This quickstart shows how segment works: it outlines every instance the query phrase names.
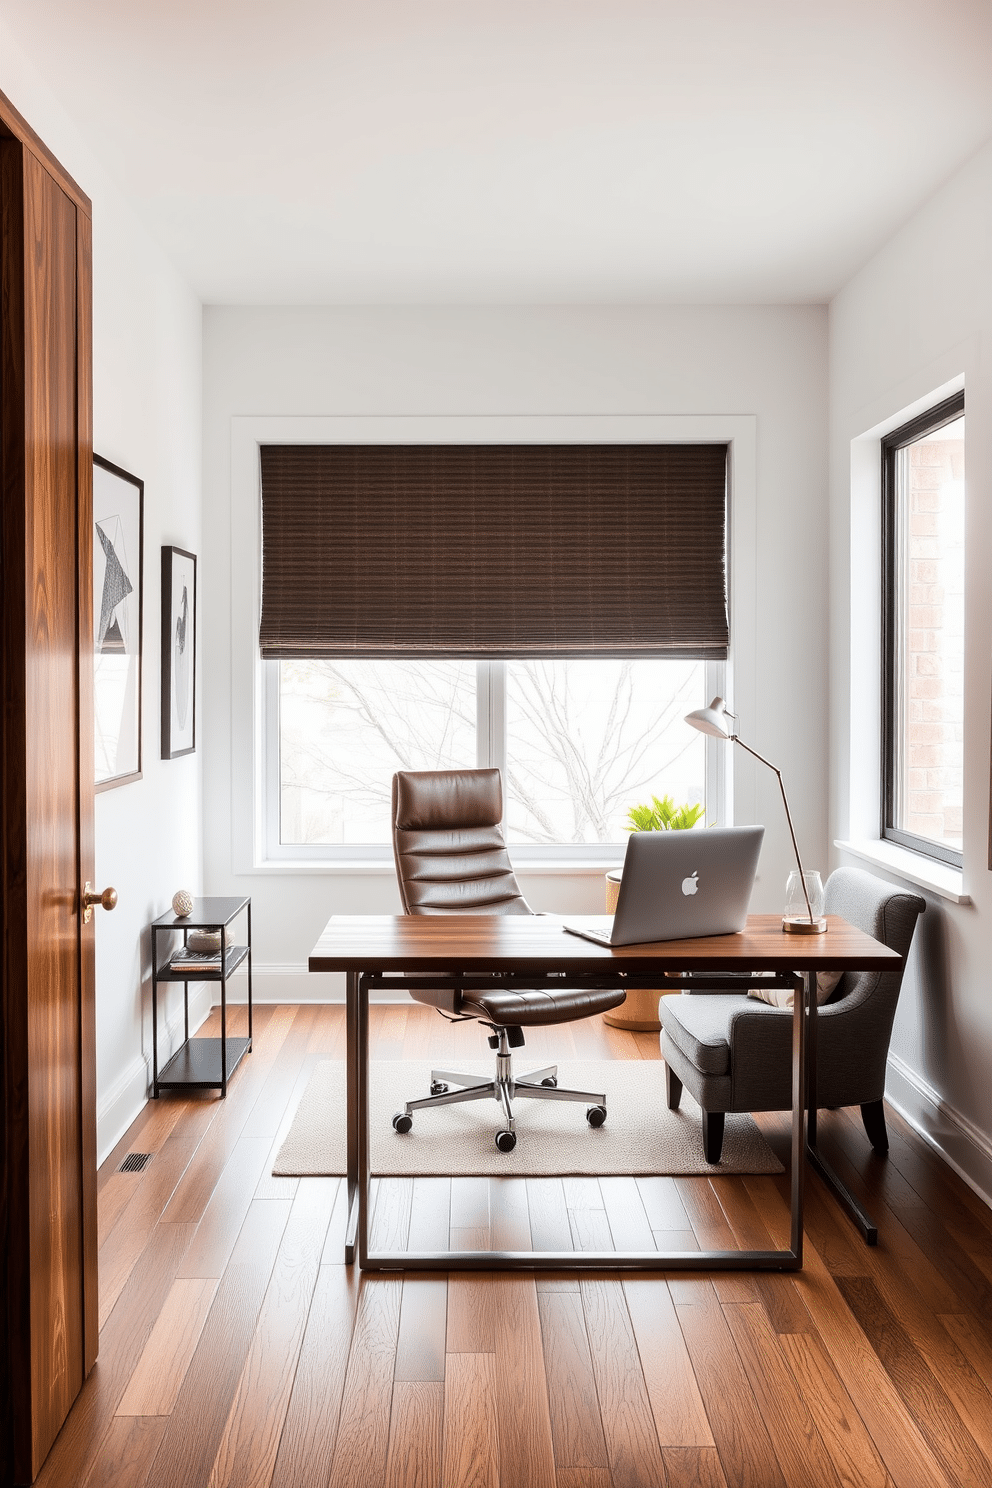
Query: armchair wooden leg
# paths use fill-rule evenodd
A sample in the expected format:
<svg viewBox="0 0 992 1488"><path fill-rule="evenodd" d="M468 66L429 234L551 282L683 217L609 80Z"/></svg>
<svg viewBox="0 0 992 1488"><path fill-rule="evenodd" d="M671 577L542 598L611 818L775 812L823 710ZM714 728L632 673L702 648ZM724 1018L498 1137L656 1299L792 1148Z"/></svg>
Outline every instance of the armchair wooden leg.
<svg viewBox="0 0 992 1488"><path fill-rule="evenodd" d="M682 1083L667 1063L666 1066L666 1088L668 1108L673 1111L678 1111L683 1087Z"/></svg>
<svg viewBox="0 0 992 1488"><path fill-rule="evenodd" d="M713 1113L703 1110L702 1115L704 1155L707 1163L716 1165L720 1162L724 1134L725 1116L722 1112Z"/></svg>
<svg viewBox="0 0 992 1488"><path fill-rule="evenodd" d="M883 1100L879 1100L861 1104L861 1113L866 1133L875 1152L881 1155L887 1154L889 1146L885 1122Z"/></svg>

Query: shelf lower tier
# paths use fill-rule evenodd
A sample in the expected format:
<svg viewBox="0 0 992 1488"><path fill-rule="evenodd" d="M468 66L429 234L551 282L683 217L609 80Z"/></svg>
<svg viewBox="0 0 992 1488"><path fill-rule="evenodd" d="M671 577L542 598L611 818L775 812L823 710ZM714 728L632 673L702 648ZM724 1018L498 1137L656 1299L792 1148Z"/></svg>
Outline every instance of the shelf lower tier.
<svg viewBox="0 0 992 1488"><path fill-rule="evenodd" d="M221 1067L221 1038L192 1038L183 1044L162 1069L157 1081L158 1089L181 1088L220 1088L222 1084ZM243 1037L228 1037L226 1041L227 1049L227 1074L228 1082L244 1055L251 1048L251 1040Z"/></svg>

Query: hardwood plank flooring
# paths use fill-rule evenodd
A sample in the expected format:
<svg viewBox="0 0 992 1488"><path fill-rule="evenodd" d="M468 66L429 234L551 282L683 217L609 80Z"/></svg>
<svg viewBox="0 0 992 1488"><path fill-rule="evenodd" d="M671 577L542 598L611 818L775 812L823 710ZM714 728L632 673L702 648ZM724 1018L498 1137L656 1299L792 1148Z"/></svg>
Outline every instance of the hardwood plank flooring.
<svg viewBox="0 0 992 1488"><path fill-rule="evenodd" d="M649 1488L666 1483L657 1435L621 1281L611 1280L581 1280L581 1294L605 1436L609 1467L615 1483L622 1483L632 1488Z"/></svg>
<svg viewBox="0 0 992 1488"><path fill-rule="evenodd" d="M217 1283L212 1279L178 1279L173 1285L116 1412L120 1416L159 1416L171 1413L213 1301Z"/></svg>
<svg viewBox="0 0 992 1488"><path fill-rule="evenodd" d="M887 1161L872 1155L855 1112L823 1113L819 1132L824 1153L880 1222L880 1245L867 1250L815 1176L809 1175L806 1263L802 1274L641 1275L624 1279L576 1273L462 1273L361 1278L343 1263L345 1188L337 1179L272 1179L268 1168L317 1059L345 1055L342 1008L259 1008L253 1050L235 1075L228 1098L170 1095L146 1106L99 1173L102 1329L100 1358L39 1476L40 1488L187 1488L639 1488L792 1488L992 1488L992 1213L893 1112ZM374 1194L374 1243L400 1247L584 1248L781 1245L789 1227L787 1178L379 1179ZM443 1025L428 1008L372 1008L370 1046L377 1059L485 1058L484 1031L474 1024ZM593 1058L658 1059L658 1040L589 1020L529 1036L527 1062ZM788 1116L764 1115L759 1123L780 1156L788 1152ZM141 1173L117 1171L129 1151L154 1154Z"/></svg>
<svg viewBox="0 0 992 1488"><path fill-rule="evenodd" d="M400 1323L393 1378L398 1382L443 1382L446 1347L447 1285L445 1280L422 1274L412 1274L404 1278Z"/></svg>
<svg viewBox="0 0 992 1488"><path fill-rule="evenodd" d="M537 1291L532 1275L502 1272L493 1277L497 1319L495 1357L496 1397L501 1481L522 1488L555 1488L555 1468Z"/></svg>
<svg viewBox="0 0 992 1488"><path fill-rule="evenodd" d="M609 1464L580 1292L540 1292L539 1298L547 1387L550 1404L554 1459L559 1470L564 1467L592 1467L605 1469Z"/></svg>
<svg viewBox="0 0 992 1488"><path fill-rule="evenodd" d="M294 1377L338 1183L331 1179L320 1179L301 1186L290 1211L279 1252L210 1477L210 1488L269 1488Z"/></svg>
<svg viewBox="0 0 992 1488"><path fill-rule="evenodd" d="M495 1358L493 1354L475 1354L459 1353L450 1356L445 1382L442 1463L442 1488L499 1488L502 1481L499 1466L496 1402Z"/></svg>
<svg viewBox="0 0 992 1488"><path fill-rule="evenodd" d="M390 1435L384 1488L438 1488L440 1481L444 1410L444 1384L440 1381L403 1381L394 1384L391 1408Z"/></svg>
<svg viewBox="0 0 992 1488"><path fill-rule="evenodd" d="M227 1421L255 1333L257 1320L279 1252L290 1213L289 1201L255 1202L250 1206L239 1239L221 1282L156 1456L147 1482L154 1488L175 1488L176 1484L206 1483L224 1437Z"/></svg>
<svg viewBox="0 0 992 1488"><path fill-rule="evenodd" d="M714 1441L684 1338L678 1323L669 1289L652 1280L629 1278L624 1281L625 1294L660 1444L664 1447L713 1447Z"/></svg>
<svg viewBox="0 0 992 1488"><path fill-rule="evenodd" d="M359 1282L354 1269L340 1264L322 1265L311 1304L272 1479L272 1488L326 1488L331 1468L359 1292ZM342 1230L338 1253L344 1243Z"/></svg>
<svg viewBox="0 0 992 1488"><path fill-rule="evenodd" d="M333 1488L351 1488L358 1482L380 1483L385 1474L394 1365L398 1337L402 1280L376 1276L363 1283L361 1287L329 1485Z"/></svg>

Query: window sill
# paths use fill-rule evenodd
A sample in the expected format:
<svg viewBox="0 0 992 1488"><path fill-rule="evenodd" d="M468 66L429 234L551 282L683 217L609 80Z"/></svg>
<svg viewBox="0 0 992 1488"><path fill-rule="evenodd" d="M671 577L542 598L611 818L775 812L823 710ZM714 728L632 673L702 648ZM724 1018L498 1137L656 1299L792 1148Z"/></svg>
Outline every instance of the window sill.
<svg viewBox="0 0 992 1488"><path fill-rule="evenodd" d="M379 859L272 859L257 863L250 872L260 876L267 875L378 876L395 877L394 861L390 857ZM521 878L539 876L576 877L600 877L622 866L622 854L598 860L528 860L512 859L515 873Z"/></svg>
<svg viewBox="0 0 992 1488"><path fill-rule="evenodd" d="M877 839L854 841L835 840L834 846L851 855L904 879L953 903L971 904L971 896L963 892L963 874L961 870L914 852L897 844Z"/></svg>

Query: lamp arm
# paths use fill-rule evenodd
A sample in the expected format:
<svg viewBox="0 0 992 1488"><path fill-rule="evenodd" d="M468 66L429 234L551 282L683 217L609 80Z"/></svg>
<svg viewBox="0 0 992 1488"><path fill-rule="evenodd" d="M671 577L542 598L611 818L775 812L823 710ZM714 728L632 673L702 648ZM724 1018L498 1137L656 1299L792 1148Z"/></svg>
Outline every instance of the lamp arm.
<svg viewBox="0 0 992 1488"><path fill-rule="evenodd" d="M731 734L730 738L758 760L772 770L778 780L793 847L800 874L800 878L810 923L813 924L813 917L805 880L805 876L781 771L774 764L745 743L737 734Z"/></svg>

